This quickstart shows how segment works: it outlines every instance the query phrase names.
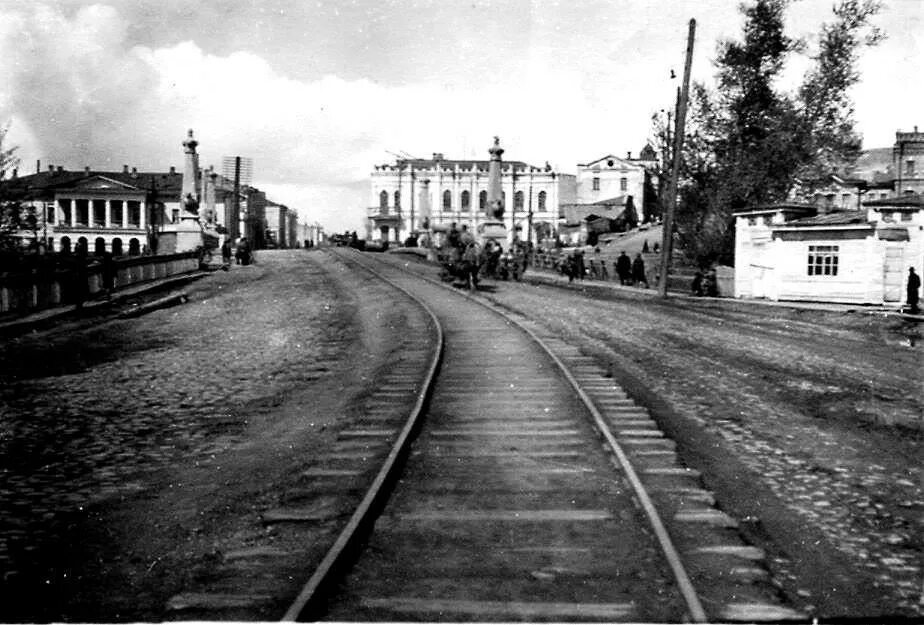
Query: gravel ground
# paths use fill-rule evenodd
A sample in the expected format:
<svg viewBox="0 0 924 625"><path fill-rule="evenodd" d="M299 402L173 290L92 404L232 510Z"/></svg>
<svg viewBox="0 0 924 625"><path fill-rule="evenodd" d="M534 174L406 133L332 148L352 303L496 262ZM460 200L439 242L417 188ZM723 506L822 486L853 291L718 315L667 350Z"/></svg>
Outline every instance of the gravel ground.
<svg viewBox="0 0 924 625"><path fill-rule="evenodd" d="M261 254L260 264L217 273L189 288L191 303L131 320L111 321L92 329L30 335L8 343L0 358L0 596L4 597L0 620L158 621L164 618L168 600L214 570L222 552L266 540L257 513L272 504L314 452L328 444L347 421L353 399L391 344L387 316L361 300L366 285L322 254L282 251Z"/></svg>
<svg viewBox="0 0 924 625"><path fill-rule="evenodd" d="M735 302L676 298L665 302L630 288L588 294L580 288L564 289L502 282L488 297L508 308L537 319L610 364L614 376L653 411L661 426L678 440L686 463L704 471L707 485L715 490L720 504L741 520L751 539L768 549L775 577L795 604L818 616L924 616L924 523L924 472L922 468L922 398L920 329L892 317L754 306Z"/></svg>

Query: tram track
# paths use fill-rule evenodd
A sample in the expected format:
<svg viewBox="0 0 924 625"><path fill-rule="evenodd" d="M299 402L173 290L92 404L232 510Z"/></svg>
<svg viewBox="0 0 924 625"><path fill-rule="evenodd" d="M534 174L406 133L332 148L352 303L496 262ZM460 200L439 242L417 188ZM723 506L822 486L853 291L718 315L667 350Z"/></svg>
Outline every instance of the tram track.
<svg viewBox="0 0 924 625"><path fill-rule="evenodd" d="M395 445L390 456L407 458L397 481L379 480L376 494L363 498L385 503L357 512L337 544L361 546L350 558L330 554L283 619L508 621L513 620L647 621L774 620L798 619L802 616L783 606L760 563L762 552L739 541L734 520L715 508L711 494L700 488L697 473L678 464L673 444L591 357L535 325L484 300L414 275L391 263L350 252L336 252L345 261L377 275L416 300L444 327L443 366L420 387L420 413L407 428L403 451Z"/></svg>

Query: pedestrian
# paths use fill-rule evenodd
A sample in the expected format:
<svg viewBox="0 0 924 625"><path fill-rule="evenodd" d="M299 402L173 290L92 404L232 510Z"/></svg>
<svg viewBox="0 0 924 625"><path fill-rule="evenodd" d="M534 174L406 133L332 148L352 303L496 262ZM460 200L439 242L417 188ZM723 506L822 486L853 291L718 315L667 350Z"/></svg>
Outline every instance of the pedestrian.
<svg viewBox="0 0 924 625"><path fill-rule="evenodd" d="M627 256L626 252L622 251L616 262L616 271L621 285L626 285L631 284L632 263L631 259Z"/></svg>
<svg viewBox="0 0 924 625"><path fill-rule="evenodd" d="M920 287L921 283L920 277L916 273L913 267L909 268L909 273L907 283L907 302L910 314L917 314L919 311L918 301L919 303L919 295L918 291Z"/></svg>
<svg viewBox="0 0 924 625"><path fill-rule="evenodd" d="M694 275L691 285L691 291L692 295L697 296L702 296L704 292L703 289L703 274L701 270L697 270Z"/></svg>
<svg viewBox="0 0 924 625"><path fill-rule="evenodd" d="M647 289L649 285L646 277L644 261L642 258L641 253L638 253L635 259L632 263L632 278L635 284L640 284L644 283L644 287Z"/></svg>
<svg viewBox="0 0 924 625"><path fill-rule="evenodd" d="M227 269L231 262L232 251L229 238L225 238L221 248L222 260L224 268Z"/></svg>
<svg viewBox="0 0 924 625"><path fill-rule="evenodd" d="M579 249L575 251L576 264L575 268L576 276L579 280L583 281L585 276L586 268L585 266L583 250Z"/></svg>
<svg viewBox="0 0 924 625"><path fill-rule="evenodd" d="M718 297L719 294L717 284L717 274L714 267L710 267L704 279L704 287L705 295L709 297Z"/></svg>
<svg viewBox="0 0 924 625"><path fill-rule="evenodd" d="M249 243L246 237L242 237L237 244L235 252L235 256L237 264L242 265L250 265L250 250Z"/></svg>

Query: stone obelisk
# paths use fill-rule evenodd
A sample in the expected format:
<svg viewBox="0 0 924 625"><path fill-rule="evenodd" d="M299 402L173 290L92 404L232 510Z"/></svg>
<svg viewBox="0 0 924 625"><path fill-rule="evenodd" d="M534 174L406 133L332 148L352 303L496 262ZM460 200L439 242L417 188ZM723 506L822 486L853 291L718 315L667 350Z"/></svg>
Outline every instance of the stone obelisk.
<svg viewBox="0 0 924 625"><path fill-rule="evenodd" d="M494 145L488 150L491 156L488 168L488 200L486 208L487 216L494 219L501 221L503 220L504 209L501 179L501 175L502 155L504 151L499 144L499 137L494 136Z"/></svg>
<svg viewBox="0 0 924 625"><path fill-rule="evenodd" d="M198 188L198 184L199 161L196 149L198 142L193 136L193 130L189 129L187 139L182 144L184 148L185 156L184 169L181 196L181 206L187 211L197 214L199 197Z"/></svg>

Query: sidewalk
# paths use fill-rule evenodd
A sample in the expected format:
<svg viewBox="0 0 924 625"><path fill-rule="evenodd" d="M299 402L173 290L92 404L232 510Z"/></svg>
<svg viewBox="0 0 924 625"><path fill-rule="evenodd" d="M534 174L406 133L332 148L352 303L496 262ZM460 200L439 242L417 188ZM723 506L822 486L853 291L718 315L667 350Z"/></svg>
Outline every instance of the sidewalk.
<svg viewBox="0 0 924 625"><path fill-rule="evenodd" d="M172 276L126 287L115 291L110 299L100 298L90 300L84 303L81 313L85 313L100 310L116 302L147 293L194 281L210 274L211 272L198 270L189 273ZM74 304L70 304L46 309L25 315L21 317L0 322L0 336L6 336L28 332L38 327L68 318L76 316L78 311Z"/></svg>
<svg viewBox="0 0 924 625"><path fill-rule="evenodd" d="M911 320L924 321L924 314L910 314L902 312L900 307L891 307L872 305L831 303L823 302L781 301L758 299L746 299L723 297L694 296L690 294L669 290L667 296L671 299L706 301L738 306L776 307L833 312L896 316ZM612 281L594 279L576 280L569 283L568 278L558 273L545 269L529 267L521 281L575 289L594 288L617 291L622 295L644 298L654 298L659 297L656 287L645 289L632 286L624 286Z"/></svg>

